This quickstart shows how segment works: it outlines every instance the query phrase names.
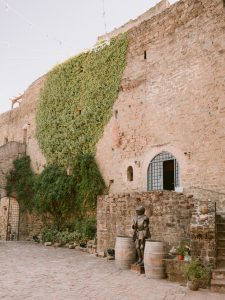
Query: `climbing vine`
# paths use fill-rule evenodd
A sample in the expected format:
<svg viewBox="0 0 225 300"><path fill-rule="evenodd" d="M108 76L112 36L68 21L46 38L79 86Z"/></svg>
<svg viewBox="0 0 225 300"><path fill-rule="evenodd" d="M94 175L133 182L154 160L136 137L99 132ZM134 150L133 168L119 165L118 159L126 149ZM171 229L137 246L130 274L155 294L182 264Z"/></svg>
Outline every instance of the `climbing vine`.
<svg viewBox="0 0 225 300"><path fill-rule="evenodd" d="M95 146L102 134L104 127L108 122L112 112L112 107L118 95L122 75L125 65L127 47L128 43L126 34L110 40L110 44L95 50L80 54L57 66L50 71L47 75L44 87L41 93L37 114L37 137L41 148L46 158L48 163L66 166L71 162L72 158L85 153L95 154Z"/></svg>
<svg viewBox="0 0 225 300"><path fill-rule="evenodd" d="M11 197L16 197L20 205L20 209L23 211L30 211L32 210L34 205L33 201L35 182L35 176L31 168L30 163L30 157L28 156L24 156L13 161L13 168L6 177L7 182L6 187L7 196Z"/></svg>
<svg viewBox="0 0 225 300"><path fill-rule="evenodd" d="M39 100L37 112L37 138L40 146L47 160L47 166L40 175L35 175L31 169L29 156L25 156L15 161L13 169L7 177L7 192L9 196L15 194L20 203L25 210L34 210L42 214L50 214L59 228L72 214L81 219L88 213L95 209L97 196L103 192L105 185L94 158L96 145L102 134L105 126L111 117L113 105L118 96L122 75L125 67L128 42L126 34L111 39L110 43L103 44L91 51L83 53L53 68L47 75ZM70 165L73 169L72 176L67 176L65 168Z"/></svg>

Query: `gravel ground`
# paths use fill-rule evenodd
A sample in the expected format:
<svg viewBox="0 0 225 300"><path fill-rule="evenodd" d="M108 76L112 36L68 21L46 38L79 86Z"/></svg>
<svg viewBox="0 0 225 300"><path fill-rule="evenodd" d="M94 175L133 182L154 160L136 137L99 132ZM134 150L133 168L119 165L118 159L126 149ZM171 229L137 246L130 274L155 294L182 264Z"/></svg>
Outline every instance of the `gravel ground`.
<svg viewBox="0 0 225 300"><path fill-rule="evenodd" d="M138 275L130 271L123 271L117 270L113 261L108 261L80 251L63 248L46 247L42 245L29 242L6 242L0 241L0 299L14 300L61 300L66 299L85 300L89 299L98 300L182 300L225 300L225 295L215 293L211 293L207 290L203 290L196 292L191 292L185 287L178 284L169 282L166 280L158 280L148 279L143 275Z"/></svg>

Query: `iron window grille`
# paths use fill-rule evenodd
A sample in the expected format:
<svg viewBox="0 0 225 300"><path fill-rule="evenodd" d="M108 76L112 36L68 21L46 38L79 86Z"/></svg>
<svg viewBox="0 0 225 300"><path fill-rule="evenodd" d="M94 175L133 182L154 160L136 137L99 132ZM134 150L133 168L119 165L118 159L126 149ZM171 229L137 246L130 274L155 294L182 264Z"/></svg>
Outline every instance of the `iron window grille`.
<svg viewBox="0 0 225 300"><path fill-rule="evenodd" d="M171 153L164 151L154 157L150 163L148 168L147 185L147 189L150 190L163 190L163 163L164 161L173 160L174 162L174 189L176 188L175 187L179 186L179 165L176 159Z"/></svg>

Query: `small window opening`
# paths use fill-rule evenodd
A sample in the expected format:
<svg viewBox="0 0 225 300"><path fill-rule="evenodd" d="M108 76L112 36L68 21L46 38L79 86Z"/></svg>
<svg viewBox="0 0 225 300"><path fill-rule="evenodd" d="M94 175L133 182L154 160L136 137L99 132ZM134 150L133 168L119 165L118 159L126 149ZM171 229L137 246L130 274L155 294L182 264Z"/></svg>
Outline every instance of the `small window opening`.
<svg viewBox="0 0 225 300"><path fill-rule="evenodd" d="M133 181L133 167L131 166L129 166L127 170L127 180L129 181Z"/></svg>
<svg viewBox="0 0 225 300"><path fill-rule="evenodd" d="M225 0L223 0L223 5L225 8Z"/></svg>
<svg viewBox="0 0 225 300"><path fill-rule="evenodd" d="M6 137L5 136L4 141L5 144L8 143L8 138Z"/></svg>
<svg viewBox="0 0 225 300"><path fill-rule="evenodd" d="M144 59L147 59L147 53L145 49L144 54ZM224 0L224 1L225 1L225 0Z"/></svg>
<svg viewBox="0 0 225 300"><path fill-rule="evenodd" d="M23 131L23 143L26 143L27 141L27 128L24 128Z"/></svg>
<svg viewBox="0 0 225 300"><path fill-rule="evenodd" d="M116 119L118 118L118 110L115 110L114 114Z"/></svg>

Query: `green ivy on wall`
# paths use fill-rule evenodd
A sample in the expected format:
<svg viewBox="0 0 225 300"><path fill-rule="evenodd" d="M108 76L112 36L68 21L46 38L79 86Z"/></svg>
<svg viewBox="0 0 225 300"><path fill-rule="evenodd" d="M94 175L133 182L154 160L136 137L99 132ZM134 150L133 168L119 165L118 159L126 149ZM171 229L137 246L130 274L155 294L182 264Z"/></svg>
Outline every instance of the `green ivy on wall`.
<svg viewBox="0 0 225 300"><path fill-rule="evenodd" d="M103 133L104 127L111 117L113 104L117 98L123 72L125 67L128 42L127 35L123 34L111 40L109 45L102 47L95 51L83 53L53 68L47 75L44 87L41 93L37 114L37 137L41 148L46 158L48 163L64 166L68 166L77 155L88 154L95 155L95 146Z"/></svg>

